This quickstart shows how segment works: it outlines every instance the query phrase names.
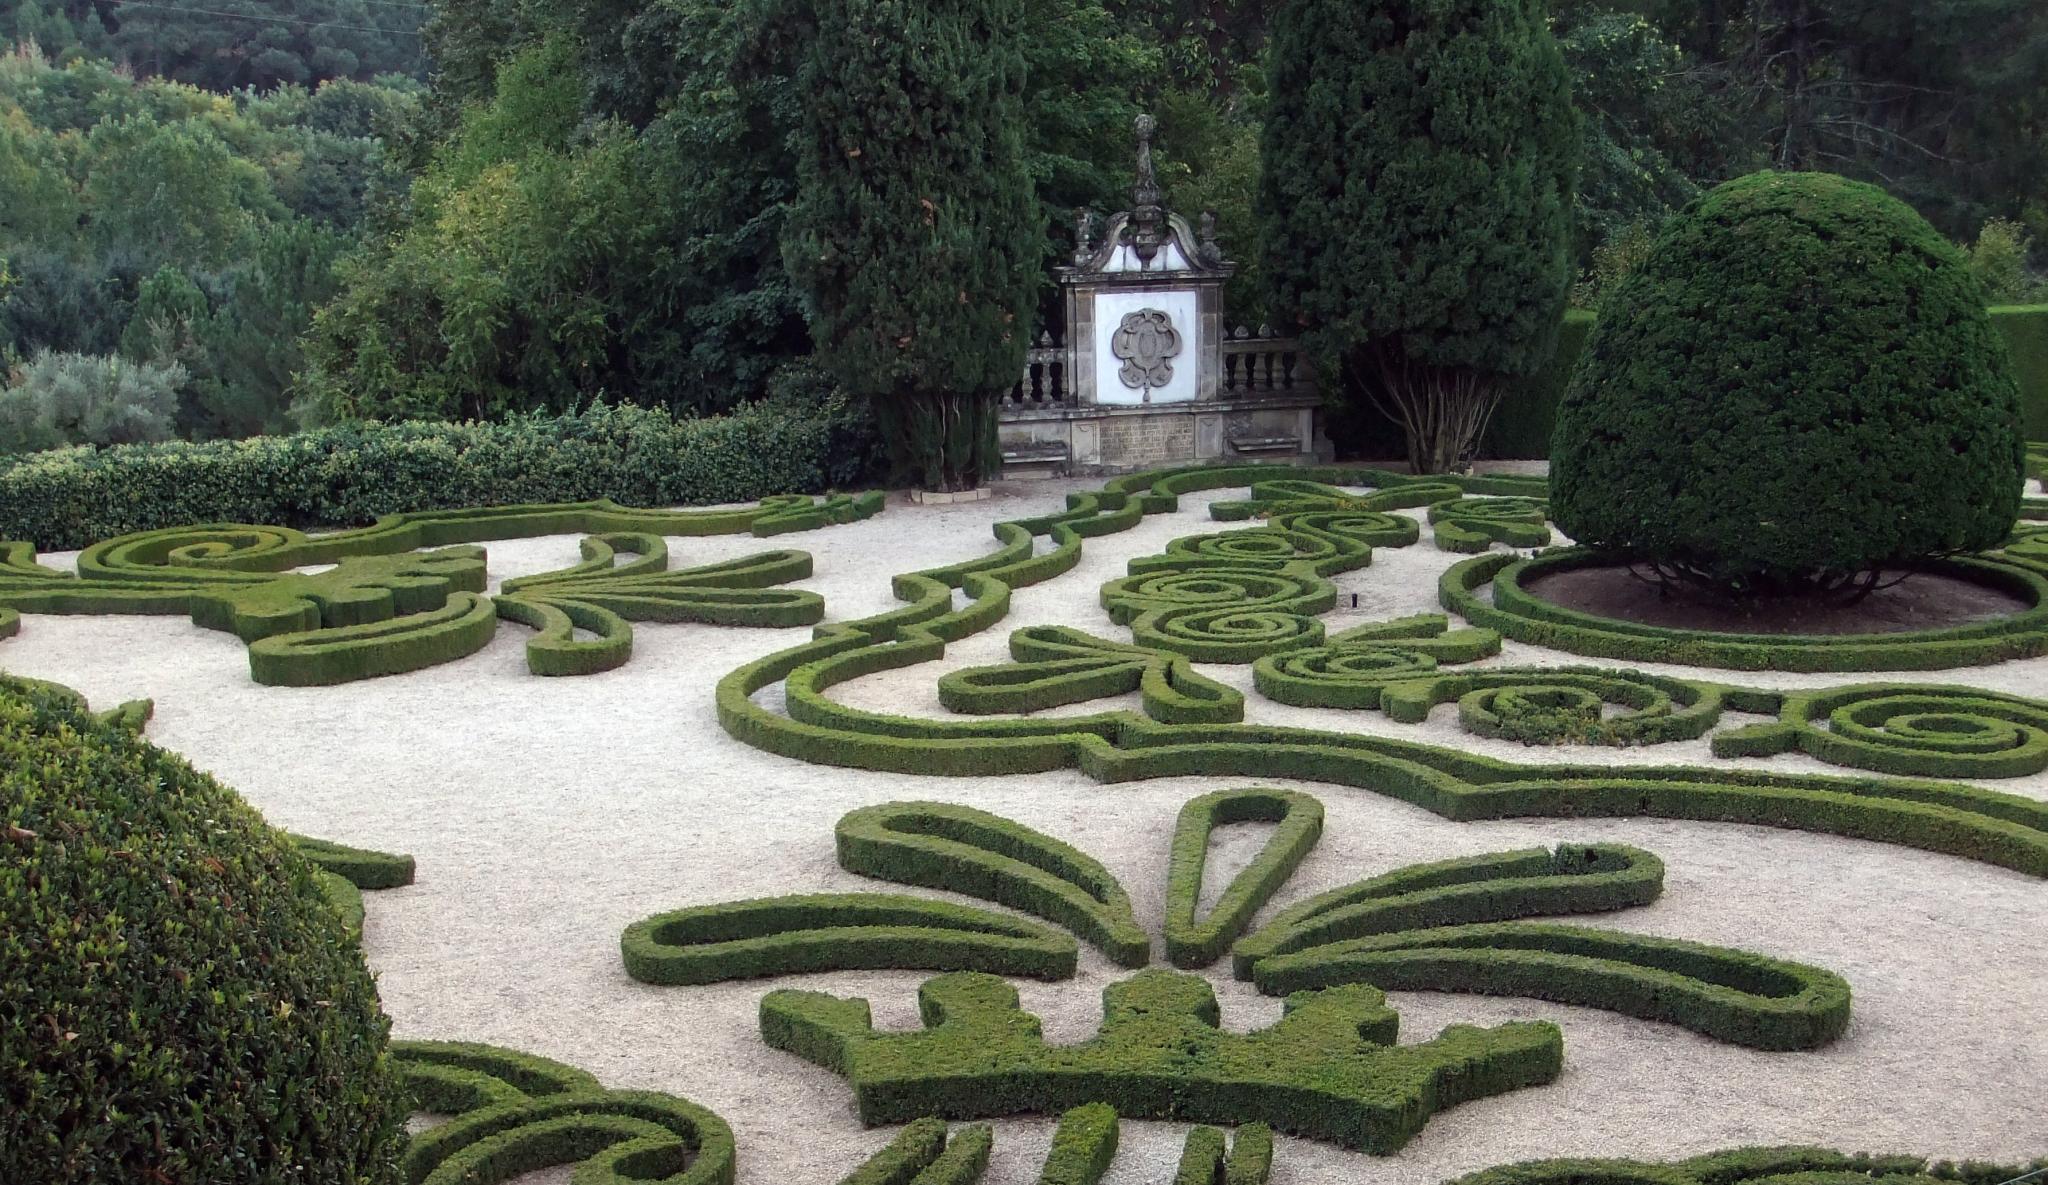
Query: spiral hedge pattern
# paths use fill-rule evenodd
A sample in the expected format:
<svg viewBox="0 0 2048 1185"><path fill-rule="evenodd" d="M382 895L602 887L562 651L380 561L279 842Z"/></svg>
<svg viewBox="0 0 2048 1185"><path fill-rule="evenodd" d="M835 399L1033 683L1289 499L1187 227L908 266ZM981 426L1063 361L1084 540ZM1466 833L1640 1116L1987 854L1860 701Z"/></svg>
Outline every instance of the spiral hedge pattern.
<svg viewBox="0 0 2048 1185"><path fill-rule="evenodd" d="M419 1110L449 1117L448 1121L413 1136L402 1160L402 1174L409 1185L495 1185L544 1168L574 1165L576 1185L733 1185L737 1155L730 1127L711 1111L674 1096L652 1092L605 1090L586 1072L542 1058L486 1045L401 1040L392 1044L392 1053Z"/></svg>
<svg viewBox="0 0 2048 1185"><path fill-rule="evenodd" d="M811 574L808 555L786 551L669 573L664 535L777 534L870 517L882 507L882 496L785 496L737 510L683 511L630 510L606 501L399 514L362 529L312 536L286 527L219 525L149 531L97 543L81 551L76 575L38 565L31 544L0 542L0 638L19 632L21 613L187 615L199 626L230 632L248 644L252 679L268 685L312 686L413 671L473 654L491 641L500 616L530 626L541 634L528 646L529 666L539 674L582 674L616 667L631 655L631 621L685 621L758 626L806 625L822 618L822 601L813 593L770 588ZM591 532L583 547L584 562L566 570L509 582L504 596L487 598L486 555L476 541ZM620 552L639 557L624 566L613 565ZM595 640L576 640L577 629L596 634ZM332 564L313 574L293 570Z"/></svg>

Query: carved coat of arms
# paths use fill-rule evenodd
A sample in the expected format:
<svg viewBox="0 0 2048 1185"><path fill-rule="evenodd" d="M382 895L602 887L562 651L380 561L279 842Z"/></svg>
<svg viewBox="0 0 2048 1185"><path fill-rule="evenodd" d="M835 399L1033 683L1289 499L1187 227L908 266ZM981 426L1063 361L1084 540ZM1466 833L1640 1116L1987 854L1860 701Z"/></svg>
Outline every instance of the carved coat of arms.
<svg viewBox="0 0 2048 1185"><path fill-rule="evenodd" d="M1167 312L1149 308L1136 311L1125 316L1111 341L1111 353L1123 363L1118 375L1128 388L1148 393L1153 389L1166 387L1173 377L1172 361L1182 350L1182 338Z"/></svg>

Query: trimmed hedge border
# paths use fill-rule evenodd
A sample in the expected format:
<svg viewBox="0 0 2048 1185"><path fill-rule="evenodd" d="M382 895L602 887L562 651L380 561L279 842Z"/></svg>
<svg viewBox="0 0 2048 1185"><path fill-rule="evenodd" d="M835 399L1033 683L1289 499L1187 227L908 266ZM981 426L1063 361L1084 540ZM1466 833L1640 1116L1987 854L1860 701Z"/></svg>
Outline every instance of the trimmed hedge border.
<svg viewBox="0 0 2048 1185"><path fill-rule="evenodd" d="M1511 764L1452 749L1363 734L1245 724L1165 724L1122 711L1044 719L930 720L869 712L835 702L825 693L840 682L939 659L950 642L991 627L1007 614L1010 590L1050 579L1078 564L1083 543L1177 508L1180 494L1227 487L1372 480L1368 471L1255 467L1157 471L1112 479L1100 491L1072 494L1063 513L996 524L997 550L974 560L896 577L892 587L902 607L859 621L819 626L813 640L737 668L721 679L716 698L721 726L744 744L814 764L936 776L985 777L1074 767L1100 783L1191 774L1333 782L1386 794L1456 821L1536 817L1664 817L1775 826L1899 844L2048 876L2048 804L2027 797L1931 781L1776 774L1742 769ZM1460 478L1453 492L1515 493L1494 478ZM753 702L752 694L783 683L786 715ZM1214 505L1225 516L1248 517L1277 499ZM1459 567L1515 559L1505 554L1477 558Z"/></svg>
<svg viewBox="0 0 2048 1185"><path fill-rule="evenodd" d="M940 889L996 902L1060 924L1095 946L1120 966L1142 967L1149 958L1150 940L1133 918L1129 899L1120 883L1103 865L1070 845L1004 817L962 806L931 802L898 802L857 809L842 817L834 829L839 863L851 872L898 883Z"/></svg>
<svg viewBox="0 0 2048 1185"><path fill-rule="evenodd" d="M1539 497L1494 497L1486 498L1461 498L1431 505L1427 517L1433 527L1434 542L1439 550L1463 553L1486 553L1496 542L1515 548L1535 548L1547 546L1552 540L1547 501Z"/></svg>
<svg viewBox="0 0 2048 1185"><path fill-rule="evenodd" d="M364 919L362 891L394 888L412 884L415 872L414 861L410 855L397 855L349 847L328 841L285 832L292 845L316 866L316 880L327 899L344 917L352 931L360 932Z"/></svg>
<svg viewBox="0 0 2048 1185"><path fill-rule="evenodd" d="M347 527L397 511L611 499L633 505L666 506L743 502L787 491L828 489L862 477L845 469L848 416L816 415L769 403L713 418L677 420L662 410L604 406L553 419L520 419L500 423L356 425L240 441L75 448L0 460L0 521L47 550L77 549L97 539L199 522L242 521L275 522L303 528Z"/></svg>
<svg viewBox="0 0 2048 1185"><path fill-rule="evenodd" d="M1015 917L973 907L903 895L852 893L787 896L689 908L647 918L628 927L620 941L625 968L634 979L653 984L692 985L787 974L857 969L972 970L1050 980L1071 978L1077 963L1077 945L1072 938Z"/></svg>
<svg viewBox="0 0 2048 1185"><path fill-rule="evenodd" d="M993 1146L993 1131L986 1125L975 1125L953 1132L949 1141L946 1122L935 1118L923 1118L908 1125L888 1146L840 1181L839 1185L973 1185L982 1178Z"/></svg>
<svg viewBox="0 0 2048 1185"><path fill-rule="evenodd" d="M1451 1026L1427 1043L1395 1045L1397 1018L1378 989L1358 984L1290 996L1284 1018L1270 1028L1243 1035L1222 1031L1213 988L1199 977L1154 969L1106 987L1100 1035L1075 1045L1046 1045L1036 1018L1020 1011L1016 989L997 977L968 971L929 979L919 990L923 1032L879 1033L872 1029L867 1001L792 990L772 991L761 1002L761 1032L766 1043L847 1077L862 1121L871 1126L933 1115L959 1120L1062 1111L1089 1103L1107 1103L1125 1117L1233 1124L1247 1122L1384 1156L1398 1150L1434 1113L1463 1102L1553 1081L1562 1068L1562 1034L1548 1023L1516 1023L1493 1027Z"/></svg>
<svg viewBox="0 0 2048 1185"><path fill-rule="evenodd" d="M474 654L492 639L500 616L541 631L528 648L529 667L539 674L583 674L615 667L631 656L631 621L686 621L749 626L814 625L824 614L817 593L768 587L810 575L811 560L803 551L777 551L670 573L664 535L777 534L869 517L882 507L880 494L856 498L774 497L747 508L698 511L638 511L603 502L395 514L359 530L312 537L284 527L221 525L171 528L106 540L82 551L76 576L38 565L28 543L0 543L0 638L18 632L20 612L99 614L184 614L203 627L231 632L248 643L252 679L267 685L314 686L411 671ZM592 531L582 545L583 562L561 571L510 581L500 598L487 598L486 555L476 541ZM322 564L335 566L310 576L291 569ZM574 639L578 627L600 635L590 642ZM638 558L613 567L620 551Z"/></svg>
<svg viewBox="0 0 2048 1185"><path fill-rule="evenodd" d="M405 1041L392 1043L392 1055L419 1110L450 1116L449 1121L412 1136L401 1163L407 1185L493 1185L544 1168L575 1164L577 1185L632 1185L658 1177L667 1185L733 1185L736 1151L730 1127L713 1112L677 1097L653 1092L605 1090L587 1073L544 1058L490 1046L464 1043Z"/></svg>
<svg viewBox="0 0 2048 1185"><path fill-rule="evenodd" d="M1767 1050L1812 1050L1835 1040L1849 1024L1852 990L1839 976L1819 968L1730 949L1644 935L1560 925L1517 922L1432 928L1360 938L1259 960L1253 972L1261 992L1277 995L1363 981L1384 989L1511 995L1591 1007L1679 1026L1722 1041Z"/></svg>
<svg viewBox="0 0 2048 1185"><path fill-rule="evenodd" d="M1542 577L1612 562L1597 553L1572 547L1522 559L1507 552L1480 556L1454 566L1439 580L1440 602L1446 609L1515 641L1592 657L1730 669L1817 672L1932 670L1985 664L2048 654L2048 577L2014 563L1961 558L1927 563L1922 569L1985 584L2025 599L2030 607L2014 616L1932 630L1875 635L1747 635L1657 627L1570 610L1533 595L1524 585ZM1491 588L1491 601L1477 595L1480 588Z"/></svg>
<svg viewBox="0 0 2048 1185"><path fill-rule="evenodd" d="M1450 1180L1444 1185L1743 1185L1748 1182L1777 1182L1783 1185L1918 1185L1997 1185L2048 1167L2048 1158L2025 1167L1971 1162L1955 1163L1908 1156L1852 1154L1805 1146L1737 1148L1667 1163L1589 1159L1563 1159L1525 1162L1494 1167Z"/></svg>
<svg viewBox="0 0 2048 1185"><path fill-rule="evenodd" d="M1104 1103L1089 1103L1066 1111L1060 1116L1039 1181L1039 1185L1097 1185L1114 1161L1119 1143L1120 1121L1115 1109Z"/></svg>
<svg viewBox="0 0 2048 1185"><path fill-rule="evenodd" d="M1290 906L1232 948L1233 974L1239 979L1255 979L1257 964L1276 957L1367 936L1535 916L1608 912L1650 904L1662 893L1664 862L1648 851L1620 844L1523 849L1409 866L1335 889Z"/></svg>
<svg viewBox="0 0 2048 1185"><path fill-rule="evenodd" d="M1164 939L1168 960L1182 969L1202 968L1219 959L1311 851L1322 833L1323 804L1305 793L1256 787L1212 792L1192 799L1182 807L1176 821L1166 880ZM1261 851L1236 874L1206 917L1197 917L1208 850L1215 827L1246 821L1278 824Z"/></svg>

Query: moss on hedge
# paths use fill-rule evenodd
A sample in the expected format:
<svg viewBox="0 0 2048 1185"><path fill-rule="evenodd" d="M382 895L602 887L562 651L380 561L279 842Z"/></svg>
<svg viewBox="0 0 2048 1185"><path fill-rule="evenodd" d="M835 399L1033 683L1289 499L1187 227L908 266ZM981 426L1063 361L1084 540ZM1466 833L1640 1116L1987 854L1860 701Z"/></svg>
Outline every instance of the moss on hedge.
<svg viewBox="0 0 2048 1185"><path fill-rule="evenodd" d="M58 693L8 680L0 680L0 964L0 1063L13 1087L0 1111L0 1180L45 1183L143 1180L148 1175L222 1183L277 1181L280 1165L294 1165L292 1180L350 1185L395 1181L404 1115L386 1055L387 1026L358 946L319 888L315 865L228 789L123 729L94 719Z"/></svg>

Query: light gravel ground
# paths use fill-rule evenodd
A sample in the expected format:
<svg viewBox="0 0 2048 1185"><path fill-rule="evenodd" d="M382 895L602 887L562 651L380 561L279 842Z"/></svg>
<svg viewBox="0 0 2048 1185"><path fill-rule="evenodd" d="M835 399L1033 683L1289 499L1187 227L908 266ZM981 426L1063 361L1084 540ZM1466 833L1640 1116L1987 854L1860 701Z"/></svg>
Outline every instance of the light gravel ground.
<svg viewBox="0 0 2048 1185"><path fill-rule="evenodd" d="M158 702L149 736L237 787L278 826L417 856L418 884L368 896L367 950L398 1035L497 1043L573 1062L614 1086L671 1090L715 1109L737 1129L743 1185L830 1185L894 1132L861 1130L840 1079L758 1042L755 1009L765 983L658 989L628 980L616 952L621 929L651 912L737 897L871 886L835 866L830 828L849 808L913 796L972 804L1055 834L1103 860L1129 888L1140 920L1157 935L1172 820L1186 798L1240 780L1181 778L1103 787L1074 772L980 780L884 775L806 765L745 748L717 728L710 691L723 671L796 641L798 632L641 625L632 663L599 677L543 681L523 669L524 630L507 624L483 654L433 670L336 688L283 690L251 684L240 643L177 618L31 616L0 652L6 670L68 683L102 706L145 695ZM1746 948L1830 967L1853 983L1856 1016L1845 1038L1820 1052L1765 1054L1721 1044L1673 1027L1532 1001L1398 992L1405 1040L1423 1040L1445 1025L1547 1017L1565 1028L1567 1071L1556 1084L1445 1112L1396 1157L1380 1160L1282 1136L1275 1185L1422 1185L1500 1162L1564 1155L1675 1157L1739 1144L1788 1142L2010 1160L2048 1153L2048 882L1967 861L1865 842L1761 828L1653 820L1452 823L1365 790L1283 781L1318 795L1328 808L1327 834L1277 905L1408 863L1559 841L1620 841L1655 850L1670 868L1662 901L1594 923ZM1074 482L1014 484L990 501L932 509L895 500L879 519L765 542L746 537L672 540L678 566L787 546L810 550L834 621L891 607L889 576L993 547L992 522L1057 509ZM1215 529L1202 495L1123 534L1091 541L1079 570L1018 595L1004 624L953 646L944 662L861 680L835 690L846 702L903 713L939 713L932 683L943 670L1004 660L1010 628L1059 621L1123 640L1096 603L1098 585L1175 537ZM1250 696L1252 718L1399 735L1518 761L1710 763L1705 741L1637 750L1534 750L1464 735L1448 706L1417 727L1376 715L1288 709ZM1329 615L1330 628L1434 609L1435 577L1458 558L1431 548L1426 539L1337 580L1362 603ZM1053 1042L1083 1040L1099 1022L1101 986L1122 974L1086 949L1076 982L1020 985ZM1159 1185L1170 1178L1187 1125L1128 1122L1112 1185ZM914 1026L916 972L820 975L778 983L869 996L882 1027ZM1000 1120L991 1185L1033 1181L1053 1122ZM1966 671L1883 678L1965 683L2048 698L2048 659ZM545 570L577 560L574 536L490 544L494 578ZM1280 1004L1211 970L1231 1030L1271 1024ZM1219 835L1210 867L1219 884L1263 837L1251 827ZM1574 663L1574 657L1510 644L1498 663ZM1742 674L1756 685L1824 685L1845 677ZM2048 776L1998 782L1998 788L2048 798ZM1249 690L1249 669L1205 666L1205 672ZM1786 770L1827 770L1804 756L1765 762ZM531 1175L524 1185L566 1182L565 1171Z"/></svg>

